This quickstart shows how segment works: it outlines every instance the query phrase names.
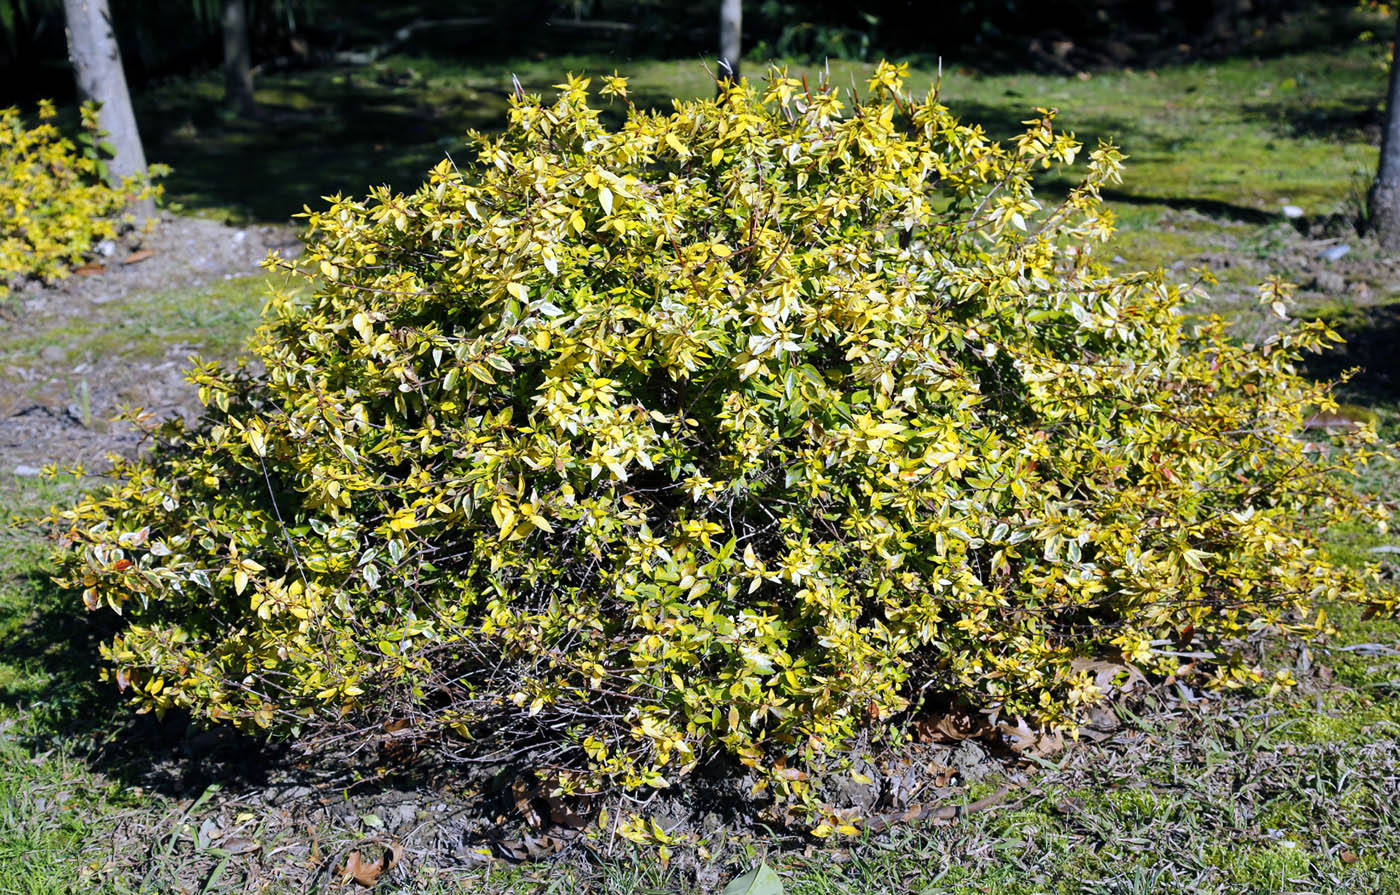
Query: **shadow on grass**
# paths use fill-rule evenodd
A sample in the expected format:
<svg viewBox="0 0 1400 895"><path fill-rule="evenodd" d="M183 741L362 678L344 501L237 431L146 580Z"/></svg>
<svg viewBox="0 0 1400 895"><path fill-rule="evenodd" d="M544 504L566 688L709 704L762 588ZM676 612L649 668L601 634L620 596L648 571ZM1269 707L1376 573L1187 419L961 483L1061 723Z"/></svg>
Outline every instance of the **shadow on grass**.
<svg viewBox="0 0 1400 895"><path fill-rule="evenodd" d="M1353 368L1359 370L1353 378L1338 387L1338 395L1366 405L1394 405L1400 398L1400 352L1395 349L1400 343L1400 300L1392 300L1384 303L1367 306L1341 306L1323 310L1311 316L1327 323L1343 335L1346 343L1321 355L1310 355L1305 363L1308 376L1318 379L1335 379Z"/></svg>
<svg viewBox="0 0 1400 895"><path fill-rule="evenodd" d="M111 682L100 681L100 646L118 631L118 619L109 612L87 613L76 594L56 586L43 570L33 569L12 579L15 588L31 596L35 611L17 624L13 615L3 623L9 634L0 644L0 665L25 670L26 679L13 686L0 686L0 705L28 717L27 734L36 753L62 745L99 771L125 784L143 786L173 797L196 795L213 782L246 787L266 785L273 776L286 777L287 748L226 729L199 730L184 712L168 712L164 718L135 714Z"/></svg>
<svg viewBox="0 0 1400 895"><path fill-rule="evenodd" d="M1247 116L1271 124L1281 136L1293 139L1318 139L1339 142L1359 142L1379 145L1384 115L1374 96L1355 95L1347 97L1329 97L1324 101L1302 101L1291 103L1270 103L1248 104L1243 108Z"/></svg>
<svg viewBox="0 0 1400 895"><path fill-rule="evenodd" d="M1201 197L1176 197L1141 195L1111 188L1100 190L1107 201L1132 205L1160 205L1176 210L1194 211L1213 218L1262 225L1284 222L1288 219L1280 213L1272 213L1243 205Z"/></svg>
<svg viewBox="0 0 1400 895"><path fill-rule="evenodd" d="M259 81L260 114L245 118L228 115L220 102L221 88L210 80L174 83L146 94L137 100L150 160L171 165L174 171L165 181L168 197L190 209L215 211L236 219L283 220L331 194L361 195L372 185L387 184L399 190L413 190L445 153L463 149L468 129L497 130L504 124L505 94L468 87L428 87L412 82L401 83L374 70L337 68L270 76Z"/></svg>

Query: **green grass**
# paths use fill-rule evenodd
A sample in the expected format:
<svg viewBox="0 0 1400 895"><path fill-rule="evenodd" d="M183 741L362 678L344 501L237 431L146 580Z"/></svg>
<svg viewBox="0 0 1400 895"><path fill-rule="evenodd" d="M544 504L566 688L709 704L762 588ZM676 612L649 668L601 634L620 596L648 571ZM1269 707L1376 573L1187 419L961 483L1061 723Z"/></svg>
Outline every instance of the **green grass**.
<svg viewBox="0 0 1400 895"><path fill-rule="evenodd" d="M33 637L41 615L58 607L52 605L57 595L48 578L47 559L50 545L31 528L0 527L0 724L6 711L27 713L33 729L41 729L54 719L33 717L41 702L54 693L54 684L72 685L79 695L91 686L78 677L57 681L58 670L44 660L64 644L43 642L46 638ZM70 477L49 480L5 475L0 483L0 504L16 517L31 517L49 506L70 501L79 494L79 484ZM83 678L96 665L78 671Z"/></svg>
<svg viewBox="0 0 1400 895"><path fill-rule="evenodd" d="M207 352L210 358L231 359L239 355L257 323L269 286L286 279L282 274L266 273L215 281L196 290L174 289L150 293L133 293L108 312L99 307L83 315L68 317L57 325L40 328L8 327L0 331L0 364L23 364L51 345L64 349L64 364L74 365L116 355L133 363L169 358L172 347L186 349L186 353Z"/></svg>
<svg viewBox="0 0 1400 895"><path fill-rule="evenodd" d="M126 387L138 384L139 376L123 375L105 378L115 364L144 365L148 370L169 365L185 368L191 355L229 363L239 357L258 320L270 286L286 279L282 274L261 273L217 281L197 288L166 289L152 293L133 291L117 302L93 306L81 314L59 313L54 320L36 321L32 317L20 325L0 328L0 369L28 368L39 373L17 381L6 391L6 412L32 403L59 407L71 402L83 408L86 394L98 396L84 416L89 427L101 432L126 399Z"/></svg>
<svg viewBox="0 0 1400 895"><path fill-rule="evenodd" d="M1364 125L1377 119L1386 76L1381 46L1354 44L1262 61L1239 59L1146 72L1109 72L1083 79L1036 75L990 76L947 70L942 81L942 97L965 120L982 123L993 136L1008 136L1040 105L1061 109L1061 123L1091 147L1100 139L1113 139L1132 157L1128 176L1114 197L1126 230L1154 227L1165 211L1196 211L1210 218L1261 223L1278 219L1283 203L1299 204L1310 216L1352 212L1376 162L1376 149L1364 139ZM502 129L512 73L531 91L547 92L568 71L598 75L618 70L631 77L633 99L642 107L668 108L673 97L692 99L713 95L713 84L700 61L629 61L587 56L488 64L396 55L369 66L266 75L259 79L257 97L267 112L265 121L231 118L220 107L222 84L216 76L167 84L136 98L150 158L176 167L167 187L172 200L217 214L281 220L334 191L357 194L376 182L410 190L445 151L464 152L467 129ZM831 62L832 83L864 85L870 64ZM908 86L923 92L937 77L935 70L915 68ZM792 71L816 77L816 67L793 63ZM750 76L762 73L762 63L749 64Z"/></svg>
<svg viewBox="0 0 1400 895"><path fill-rule="evenodd" d="M1343 612L1337 636L1313 649L1310 661L1332 668L1332 683L1266 698L1242 696L1150 715L1117 745L1058 755L1001 806L945 827L906 828L810 850L733 832L665 865L649 852L544 865L436 872L416 864L414 882L392 879L375 890L445 893L714 891L766 853L791 893L1165 893L1400 892L1400 784L1400 663L1384 650L1347 650L1356 643L1400 647L1400 624ZM1037 105L1058 106L1062 123L1087 141L1114 138L1131 157L1125 183L1111 196L1123 230L1109 250L1125 267L1194 266L1209 255L1228 255L1215 308L1240 308L1260 272L1277 268L1298 237L1278 212L1285 201L1302 206L1312 220L1353 216L1377 152L1363 134L1384 92L1380 47L1351 45L1280 57L1079 78L945 73L942 95L955 110L1004 137ZM529 89L546 89L566 70L630 74L638 103L663 107L672 96L704 97L713 89L699 63L575 57L497 66L397 56L362 69L318 70L259 78L268 120L241 122L218 111L221 87L214 77L165 85L137 99L151 159L175 164L169 195L196 212L239 219L282 219L330 192L360 193L372 182L409 190L444 151L461 152L467 128L499 129L512 70ZM175 891L180 879L211 891L237 890L242 874L215 875L219 857L190 851L187 824L165 797L130 791L121 763L93 758L123 736L125 712L96 678L95 631L75 599L47 582L46 546L32 529L0 531L0 860L0 892ZM160 293L132 298L119 321L75 320L44 333L0 332L0 365L59 344L72 362L103 355L153 360L177 342L212 356L231 356L252 330L265 281L260 276L214 284L197 295ZM0 504L21 514L73 497L80 483L0 476ZM1389 352L1387 313L1341 301L1329 310L1376 359ZM1366 562L1368 548L1398 540L1370 530L1330 532L1332 548L1345 562ZM1384 382L1357 389L1351 397L1374 409L1388 434L1400 431L1395 393ZM1400 486L1394 469L1369 472L1362 486L1392 499ZM861 80L868 66L832 63L834 81ZM935 73L919 69L912 86L926 87ZM134 816L146 838L123 836ZM678 865L693 860L698 885ZM295 890L271 879L268 892Z"/></svg>
<svg viewBox="0 0 1400 895"><path fill-rule="evenodd" d="M95 662L69 654L63 641L51 641L45 620L54 610L55 593L47 580L46 545L31 532L0 527L0 859L8 869L0 878L0 895L24 895L83 890L84 867L78 857L111 833L119 807L130 802L118 785L101 777L73 756L60 733L92 703ZM77 493L77 482L14 478L0 484L0 505L17 514L33 514L49 504L72 499Z"/></svg>
<svg viewBox="0 0 1400 895"><path fill-rule="evenodd" d="M113 872L114 868L129 866L134 853L139 858L149 845L132 835L133 829L147 828L144 818L162 816L169 808L167 800L98 772L90 766L90 752L59 743L36 750L32 720L11 709L0 709L0 860L7 870L0 877L0 895L41 895L151 892L159 890L139 886L139 881Z"/></svg>

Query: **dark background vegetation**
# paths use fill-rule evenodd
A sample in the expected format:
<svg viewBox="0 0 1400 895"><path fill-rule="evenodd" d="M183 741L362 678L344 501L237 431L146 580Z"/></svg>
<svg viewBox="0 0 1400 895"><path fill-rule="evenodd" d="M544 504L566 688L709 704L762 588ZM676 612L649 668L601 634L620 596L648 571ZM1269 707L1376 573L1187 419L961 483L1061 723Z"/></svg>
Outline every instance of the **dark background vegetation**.
<svg viewBox="0 0 1400 895"><path fill-rule="evenodd" d="M1296 51L1356 34L1355 0L1052 0L957 0L937 3L924 0L750 0L744 4L744 52L749 58L865 59L887 54L931 62L937 57L985 71L1028 70L1065 73L1116 67L1141 67L1242 54L1265 56ZM308 66L352 54L399 51L485 60L566 54L709 58L715 54L717 3L676 0L471 0L364 4L314 0L249 0L254 63L264 71ZM138 89L160 79L193 75L218 68L221 58L218 0L111 0L129 82ZM61 0L0 0L0 103L29 102L39 97L72 98L73 81L66 57ZM1279 28L1290 20L1303 20L1306 28Z"/></svg>

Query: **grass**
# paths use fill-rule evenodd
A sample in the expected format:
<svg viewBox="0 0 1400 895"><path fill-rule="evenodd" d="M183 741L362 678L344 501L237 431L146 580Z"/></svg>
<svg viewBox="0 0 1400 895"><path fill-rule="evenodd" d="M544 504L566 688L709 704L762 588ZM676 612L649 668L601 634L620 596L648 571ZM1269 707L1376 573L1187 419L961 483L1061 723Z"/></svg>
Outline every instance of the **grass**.
<svg viewBox="0 0 1400 895"><path fill-rule="evenodd" d="M191 288L166 288L151 293L134 289L119 301L83 307L83 313L71 313L67 308L51 309L49 315L31 314L17 324L0 329L0 367L15 377L0 403L0 412L8 413L27 405L63 406L70 402L87 427L99 432L108 430L109 420L124 404L144 402L149 396L140 391L146 374L179 385L178 373L193 355L229 363L239 357L259 318L269 287L282 276L270 273L234 277Z"/></svg>
<svg viewBox="0 0 1400 895"><path fill-rule="evenodd" d="M994 136L1009 136L1039 105L1062 109L1061 122L1091 147L1099 139L1113 139L1133 158L1126 181L1114 197L1128 232L1155 224L1165 210L1188 211L1255 224L1281 220L1281 205L1297 204L1312 216L1351 212L1376 163L1376 150L1365 138L1365 129L1378 126L1385 79L1383 47L1357 43L1266 60L1239 59L1145 72L1108 72L1085 79L1031 75L993 76L947 70L942 81L942 97L967 120L982 123ZM366 67L269 74L258 79L257 99L266 109L264 120L232 118L221 109L222 84L216 76L167 84L136 98L151 158L175 166L167 187L171 198L191 208L229 216L281 220L332 192L361 193L368 182L410 190L445 151L465 152L467 131L502 128L513 74L530 91L547 92L568 70L596 75L619 70L632 78L634 100L642 107L668 108L673 97L693 99L712 95L713 84L700 62L636 60L586 56L487 64L398 55ZM863 85L871 65L831 61L832 82ZM935 70L914 68L909 84L922 93L938 77ZM816 76L815 66L792 63L793 72ZM1186 217L1182 230L1199 229Z"/></svg>
<svg viewBox="0 0 1400 895"><path fill-rule="evenodd" d="M970 814L954 825L905 828L816 849L779 849L776 841L733 835L687 852L694 874L645 852L600 861L581 853L561 863L438 873L416 864L412 883L396 876L378 890L443 893L712 891L765 855L779 869L788 893L1169 893L1400 892L1400 699L1400 624L1341 614L1338 637L1312 651L1308 660L1331 668L1332 681L1292 693L1152 708L1114 745L1071 751L1048 762L997 809ZM1059 106L1063 123L1088 142L1112 137L1132 156L1127 178L1112 199L1123 229L1112 249L1123 267L1192 266L1213 255L1226 258L1216 308L1239 307L1261 272L1284 267L1301 236L1280 214L1282 204L1299 204L1315 227L1360 213L1359 192L1376 159L1365 129L1375 123L1385 77L1379 47L1353 44L1273 58L1078 77L945 73L942 90L948 104L997 135L1009 134L1035 105ZM97 632L47 578L44 544L32 530L0 531L0 861L0 894L78 891L238 891L256 879L257 862L213 853L196 845L194 795L138 791L128 762L112 757L132 723L107 689L95 683ZM500 66L401 55L364 68L286 73L258 79L267 119L241 122L217 110L221 87L213 77L164 85L136 99L152 159L175 164L169 194L193 211L235 219L283 219L322 195L382 182L409 189L444 150L459 152L467 128L500 128L512 69L529 89L544 89L566 71L630 73L637 102L662 107L673 96L706 97L712 88L698 63L575 57ZM103 354L154 360L175 343L230 357L254 326L262 277L211 285L195 297L171 292L133 297L111 325L77 319L43 333L0 332L0 365L59 344L73 363ZM1353 333L1373 369L1386 367L1392 314L1387 305L1332 301L1325 311ZM19 514L71 498L84 483L0 477L0 502ZM1376 411L1388 433L1400 428L1395 392L1385 378L1357 382L1351 397ZM1387 537L1349 528L1331 533L1334 551L1347 562L1364 562ZM1363 485L1389 498L1397 494L1396 472L1375 472ZM861 80L867 65L832 63L834 81ZM936 77L926 68L912 75L917 90ZM293 890L266 875L267 891Z"/></svg>
<svg viewBox="0 0 1400 895"><path fill-rule="evenodd" d="M71 748L55 742L52 734L65 728L94 694L94 662L85 668L47 661L63 651L63 645L33 637L46 626L39 620L52 611L53 593L45 578L45 544L28 532L0 528L0 683L0 859L8 869L0 881L0 895L26 895L77 890L82 867L75 859L87 843L109 833L119 805L130 798L122 795L120 786L101 777L71 755ZM0 487L0 499L16 513L33 513L52 503L72 499L79 489L76 482L15 478Z"/></svg>
<svg viewBox="0 0 1400 895"><path fill-rule="evenodd" d="M65 352L63 363L75 365L113 356L136 362L170 359L173 348L183 352L178 359L182 363L186 354L206 351L210 358L230 360L238 356L257 323L269 285L284 278L280 274L269 273L219 280L194 290L176 289L131 294L109 315L100 310L80 316L67 317L60 325L42 328L12 327L0 332L0 364L21 364L50 346L57 346Z"/></svg>

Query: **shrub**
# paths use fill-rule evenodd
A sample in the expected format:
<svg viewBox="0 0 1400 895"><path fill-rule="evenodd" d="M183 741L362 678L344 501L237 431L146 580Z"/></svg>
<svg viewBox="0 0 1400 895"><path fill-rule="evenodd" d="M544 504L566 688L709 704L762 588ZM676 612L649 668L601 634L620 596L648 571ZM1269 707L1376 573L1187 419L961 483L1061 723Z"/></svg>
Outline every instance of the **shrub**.
<svg viewBox="0 0 1400 895"><path fill-rule="evenodd" d="M630 107L619 131L603 128L580 79L570 77L553 103L517 97L504 136L477 139L475 165L443 161L412 196L380 189L308 214L310 249L300 273L272 297L254 349L265 373L200 364L191 374L208 414L196 428L165 422L149 460L118 463L113 487L51 517L64 528L63 579L125 620L103 655L143 709L187 708L202 717L290 735L405 728L450 758L517 758L564 791L667 786L716 753L756 768L784 798L810 797L808 773L835 762L854 741L896 742L920 708L942 699L1065 730L1102 694L1082 659L1108 657L1158 674L1177 671L1179 643L1218 655L1206 673L1215 687L1258 683L1264 673L1231 645L1261 629L1306 634L1325 625L1319 600L1366 600L1363 576L1327 562L1318 533L1337 520L1386 517L1347 488L1346 476L1374 455L1369 427L1343 452L1302 437L1305 407L1330 405L1328 391L1294 372L1300 355L1335 338L1316 322L1247 345L1230 340L1221 320L1184 312L1196 290L1147 273L1113 277L1093 257L1113 227L1098 190L1119 177L1121 154L1107 144L1090 152L1086 180L1051 207L1033 197L1035 171L1072 162L1081 149L1042 109L1007 146L956 120L937 98L904 95L902 68L883 63L854 105L781 74L660 115ZM1260 298L1283 315L1286 288L1267 284ZM626 81L611 77L602 92L626 104Z"/></svg>
<svg viewBox="0 0 1400 895"><path fill-rule="evenodd" d="M57 112L51 102L40 102L37 126L26 129L18 108L0 109L0 298L8 293L11 280L32 276L49 282L66 276L70 268L81 262L96 241L116 236L119 221L116 217L130 197L143 198L160 193L158 188L131 178L114 188L105 183L105 165L100 158L101 138L95 105L81 108L81 140L87 151L62 134L54 121ZM160 174L159 165L151 173Z"/></svg>

